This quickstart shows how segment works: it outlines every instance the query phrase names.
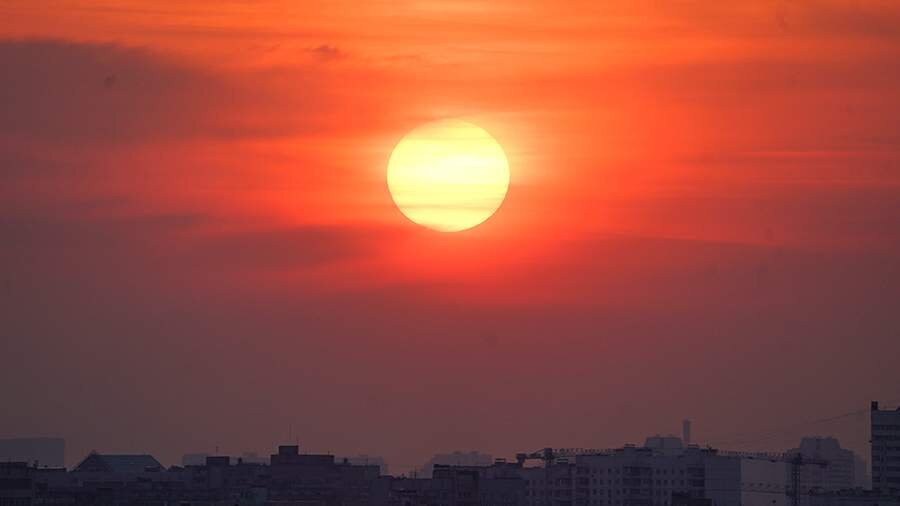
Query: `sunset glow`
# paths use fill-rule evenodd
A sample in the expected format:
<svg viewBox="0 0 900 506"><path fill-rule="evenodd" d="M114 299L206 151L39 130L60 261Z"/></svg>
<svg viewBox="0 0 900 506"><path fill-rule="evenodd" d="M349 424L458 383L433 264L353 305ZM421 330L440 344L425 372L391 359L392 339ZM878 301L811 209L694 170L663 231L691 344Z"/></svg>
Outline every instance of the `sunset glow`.
<svg viewBox="0 0 900 506"><path fill-rule="evenodd" d="M900 0L167 0L0 0L0 359L0 435L65 435L72 459L97 448L132 453L157 448L160 459L176 463L184 453L270 451L292 428L304 451L354 455L383 453L397 472L409 472L436 451L482 449L499 457L546 446L608 448L696 419L701 437L823 416L868 398L890 400L900 377Z"/></svg>

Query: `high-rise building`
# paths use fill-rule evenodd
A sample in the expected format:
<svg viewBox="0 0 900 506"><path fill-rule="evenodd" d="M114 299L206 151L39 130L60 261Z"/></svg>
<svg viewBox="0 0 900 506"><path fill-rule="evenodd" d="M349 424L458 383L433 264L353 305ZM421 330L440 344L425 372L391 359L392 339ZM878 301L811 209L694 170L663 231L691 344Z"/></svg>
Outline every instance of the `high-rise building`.
<svg viewBox="0 0 900 506"><path fill-rule="evenodd" d="M693 446L685 447L679 438L671 436L649 437L643 447L628 445L622 448L592 451L570 458L555 458L550 466L522 468L522 477L525 481L525 506L670 506L690 504L706 504L712 506L788 506L790 498L788 492L788 463L779 455L755 454L740 454Z"/></svg>
<svg viewBox="0 0 900 506"><path fill-rule="evenodd" d="M803 437L799 446L786 452L789 457L800 457L795 463L799 493L806 494L812 491L821 492L827 492L854 488L857 482L856 475L856 455L850 450L842 448L838 440L832 437L816 437Z"/></svg>
<svg viewBox="0 0 900 506"><path fill-rule="evenodd" d="M900 408L892 410L881 410L877 401L871 401L871 451L872 483L873 489L886 493L900 493Z"/></svg>

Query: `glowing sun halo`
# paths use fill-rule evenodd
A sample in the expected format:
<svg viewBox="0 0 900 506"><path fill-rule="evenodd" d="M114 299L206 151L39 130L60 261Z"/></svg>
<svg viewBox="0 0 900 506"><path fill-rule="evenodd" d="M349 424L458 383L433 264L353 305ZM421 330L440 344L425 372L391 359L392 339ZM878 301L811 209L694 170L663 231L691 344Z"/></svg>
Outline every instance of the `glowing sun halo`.
<svg viewBox="0 0 900 506"><path fill-rule="evenodd" d="M395 147L388 163L387 181L393 200L405 216L414 222L429 228L444 232L462 231L476 226L488 219L499 208L508 190L510 176L507 158L499 143L480 127L460 120L442 120L421 125L403 137Z"/></svg>

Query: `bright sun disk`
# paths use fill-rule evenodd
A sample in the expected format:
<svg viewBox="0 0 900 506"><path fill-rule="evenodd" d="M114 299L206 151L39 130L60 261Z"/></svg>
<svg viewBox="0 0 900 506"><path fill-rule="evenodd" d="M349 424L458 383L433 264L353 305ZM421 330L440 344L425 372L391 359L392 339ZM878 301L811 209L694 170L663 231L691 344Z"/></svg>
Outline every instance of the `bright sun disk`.
<svg viewBox="0 0 900 506"><path fill-rule="evenodd" d="M457 232L477 226L492 216L502 203L508 190L510 177L507 159L499 143L482 128L464 121L452 119L432 122L419 126L401 139L394 149L388 163L387 180L392 198L403 214L415 223L443 232Z"/></svg>

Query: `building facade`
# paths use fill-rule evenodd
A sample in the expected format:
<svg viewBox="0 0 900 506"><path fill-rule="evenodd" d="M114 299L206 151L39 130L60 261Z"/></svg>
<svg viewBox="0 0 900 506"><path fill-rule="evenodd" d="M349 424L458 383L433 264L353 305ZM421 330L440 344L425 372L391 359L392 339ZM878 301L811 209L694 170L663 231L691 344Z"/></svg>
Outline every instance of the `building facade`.
<svg viewBox="0 0 900 506"><path fill-rule="evenodd" d="M669 436L649 438L643 447L630 446L575 456L574 460L556 461L545 467L523 468L522 473L525 483L525 506L673 506L677 504L707 504L711 506L786 506L790 504L788 481L789 464L776 456L721 453L713 449L704 449L694 446L682 447L680 439Z"/></svg>
<svg viewBox="0 0 900 506"><path fill-rule="evenodd" d="M881 410L877 401L872 401L871 406L871 464L872 488L884 494L900 494L900 408L892 410Z"/></svg>
<svg viewBox="0 0 900 506"><path fill-rule="evenodd" d="M744 454L685 445L675 436L654 436L641 447L631 445L607 450L553 449L518 455L514 463L500 459L488 465L434 465L430 478L384 476L376 464L357 465L329 454L302 454L296 445L280 446L267 463L247 462L225 456L208 456L202 464L164 468L150 455L104 455L93 453L69 473L62 469L39 468L25 463L7 464L6 475L0 482L0 506L116 504L202 506L678 506L900 506L876 502L885 494L856 495L826 491L824 486L801 497L791 480L797 469L788 454Z"/></svg>
<svg viewBox="0 0 900 506"><path fill-rule="evenodd" d="M807 495L812 492L829 492L852 489L857 485L856 455L850 450L842 448L838 440L832 437L804 437L797 448L790 449L786 453L789 458L796 463L796 471L797 486L801 494Z"/></svg>

